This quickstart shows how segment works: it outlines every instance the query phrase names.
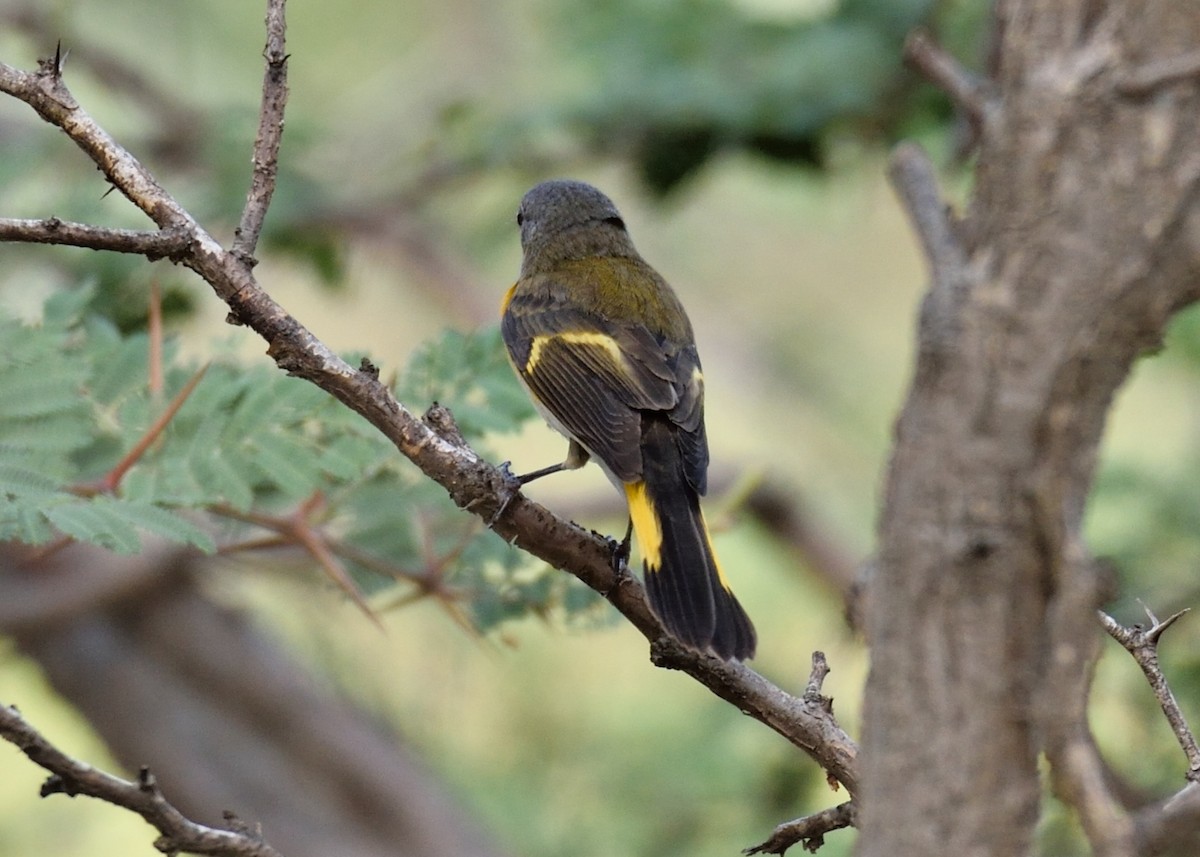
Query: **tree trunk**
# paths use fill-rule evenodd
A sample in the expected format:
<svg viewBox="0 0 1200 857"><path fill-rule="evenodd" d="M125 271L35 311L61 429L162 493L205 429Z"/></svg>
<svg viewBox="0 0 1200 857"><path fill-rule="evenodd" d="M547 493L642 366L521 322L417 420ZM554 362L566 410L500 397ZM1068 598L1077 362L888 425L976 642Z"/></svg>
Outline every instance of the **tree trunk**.
<svg viewBox="0 0 1200 857"><path fill-rule="evenodd" d="M997 64L982 95L975 188L965 220L924 234L933 278L920 315L918 365L898 423L879 525L879 558L867 605L872 662L865 698L862 857L1003 857L1030 853L1040 799L1037 759L1086 730L1082 716L1103 585L1080 535L1081 524L1107 411L1138 354L1158 346L1171 313L1197 298L1200 287L1200 75L1184 73L1200 44L1200 4L1194 0L1148 0L1144 3L1091 0L1000 0L996 9Z"/></svg>

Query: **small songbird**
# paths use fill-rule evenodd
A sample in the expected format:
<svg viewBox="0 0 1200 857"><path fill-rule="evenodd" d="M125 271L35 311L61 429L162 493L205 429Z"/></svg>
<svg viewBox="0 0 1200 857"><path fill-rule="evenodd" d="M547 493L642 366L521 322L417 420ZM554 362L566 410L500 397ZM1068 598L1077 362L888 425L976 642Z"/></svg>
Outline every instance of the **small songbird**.
<svg viewBox="0 0 1200 857"><path fill-rule="evenodd" d="M637 535L650 605L668 631L684 645L726 659L746 660L755 654L756 632L719 566L698 499L705 493L709 454L703 417L703 376L690 322L673 289L638 253L613 202L590 184L556 179L537 185L524 196L517 215L523 253L519 279L503 298L502 335L517 373L546 421L570 440L565 461L519 477L522 484L550 473L578 468L593 457L627 500L632 530Z"/></svg>

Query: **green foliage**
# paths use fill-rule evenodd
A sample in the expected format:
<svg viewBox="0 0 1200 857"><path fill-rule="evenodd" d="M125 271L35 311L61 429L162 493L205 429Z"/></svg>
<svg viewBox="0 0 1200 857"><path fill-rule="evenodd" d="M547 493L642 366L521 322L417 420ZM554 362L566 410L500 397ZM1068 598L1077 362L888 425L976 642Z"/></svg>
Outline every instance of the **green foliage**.
<svg viewBox="0 0 1200 857"><path fill-rule="evenodd" d="M489 432L508 431L534 416L535 412L525 392L515 383L498 328L493 328L485 332L467 335L451 331L417 351L397 387L397 395L402 401L423 402L439 401L450 409L465 437L480 436Z"/></svg>
<svg viewBox="0 0 1200 857"><path fill-rule="evenodd" d="M934 16L956 18L954 8L937 10L932 0L860 0L831 4L826 13L787 19L754 17L726 0L624 0L606 4L575 2L561 5L559 32L588 68L588 92L566 108L566 121L581 130L595 148L631 154L647 187L666 194L724 148L743 148L777 160L805 166L823 166L828 134L850 126L860 135L890 138L918 114L928 115L929 101L900 63L902 40L912 27Z"/></svg>
<svg viewBox="0 0 1200 857"><path fill-rule="evenodd" d="M533 564L451 504L442 490L421 475L367 422L315 387L264 365L248 368L227 360L212 364L162 432L112 489L104 478L139 443L196 372L167 347L164 395L148 392L149 343L146 334L124 334L110 320L87 312L94 295L83 290L61 294L46 304L41 324L31 325L0 317L0 490L0 538L39 546L67 536L121 553L137 553L143 532L208 551L262 536L261 525L285 535L289 519L302 516L365 591L390 601L398 580L415 580L421 589L457 600L481 630L530 612L559 608L578 614L596 603L566 576ZM479 445L489 433L512 430L533 413L503 355L498 329L475 334L450 333L420 349L397 384L403 401L419 410L436 398L453 410L465 437Z"/></svg>

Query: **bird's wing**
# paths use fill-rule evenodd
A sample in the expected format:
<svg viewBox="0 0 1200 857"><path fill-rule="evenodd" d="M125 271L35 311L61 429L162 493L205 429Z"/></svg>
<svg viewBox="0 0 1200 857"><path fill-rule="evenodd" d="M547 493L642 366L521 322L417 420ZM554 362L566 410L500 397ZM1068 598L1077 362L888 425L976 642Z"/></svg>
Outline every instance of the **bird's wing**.
<svg viewBox="0 0 1200 857"><path fill-rule="evenodd" d="M631 482L641 476L641 411L676 411L685 401L687 422L697 422L694 382L689 364L687 384L680 382L678 353L673 353L647 329L639 325L618 325L589 313L571 308L523 305L519 295L507 307L502 322L503 337L517 371L541 405L565 431L598 458L620 479Z"/></svg>

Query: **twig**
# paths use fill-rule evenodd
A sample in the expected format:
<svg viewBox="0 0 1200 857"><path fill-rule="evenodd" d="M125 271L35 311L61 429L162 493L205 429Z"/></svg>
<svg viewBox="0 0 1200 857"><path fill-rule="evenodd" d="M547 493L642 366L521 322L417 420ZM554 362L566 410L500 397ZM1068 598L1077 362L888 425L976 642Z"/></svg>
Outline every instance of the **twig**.
<svg viewBox="0 0 1200 857"><path fill-rule="evenodd" d="M199 141L204 139L205 119L199 111L184 104L177 93L169 92L159 86L159 81L146 75L124 58L104 50L95 43L80 47L72 56L72 68L87 68L108 90L127 96L153 121L156 137L151 144L158 152L168 155L174 163L186 163L199 148ZM69 42L74 41L75 33L63 30L69 16L49 11L47 5L36 0L28 0L18 4L11 4L0 15L7 29L24 32L34 44L46 44L60 38Z"/></svg>
<svg viewBox="0 0 1200 857"><path fill-rule="evenodd" d="M825 654L821 651L814 651L811 656L812 666L809 679L802 697L806 701L820 701L829 704L831 709L831 701L828 697L824 697L821 692L824 681L830 671Z"/></svg>
<svg viewBox="0 0 1200 857"><path fill-rule="evenodd" d="M944 50L925 28L917 28L910 32L905 42L903 55L907 64L948 95L957 107L961 109L978 133L989 113L990 103L986 86L983 80L962 67L955 58Z"/></svg>
<svg viewBox="0 0 1200 857"><path fill-rule="evenodd" d="M175 259L188 250L191 239L186 230L168 229L154 231L132 230L100 227L60 220L56 218L40 219L24 219L0 218L0 241L64 245L92 249L143 255L152 261L166 257Z"/></svg>
<svg viewBox="0 0 1200 857"><path fill-rule="evenodd" d="M857 807L852 800L839 805L808 816L779 825L766 841L743 851L744 855L767 854L783 855L791 847L798 844L807 852L814 853L824 844L824 835L835 830L857 825Z"/></svg>
<svg viewBox="0 0 1200 857"><path fill-rule="evenodd" d="M226 855L230 857L281 857L277 851L263 841L259 835L246 830L224 830L203 825L188 819L166 799L150 771L143 766L135 782L123 780L70 757L54 746L20 715L16 708L0 704L0 737L17 746L28 758L52 774L40 789L43 797L59 793L70 796L83 795L96 798L135 812L161 833L154 846L165 855L186 852L201 855ZM244 827L233 818L231 826Z"/></svg>
<svg viewBox="0 0 1200 857"><path fill-rule="evenodd" d="M1100 621L1105 630L1131 654L1145 675L1187 759L1188 769L1185 775L1189 782L1200 782L1200 749L1158 662L1157 646L1163 632L1190 610L1186 608L1160 622L1149 608L1144 608L1152 627L1144 629L1137 625L1126 628L1104 612L1099 612Z"/></svg>
<svg viewBox="0 0 1200 857"><path fill-rule="evenodd" d="M1192 78L1200 77L1200 50L1195 50L1180 55L1147 63L1123 74L1115 85L1117 91L1123 95L1136 98L1152 94L1160 88Z"/></svg>
<svg viewBox="0 0 1200 857"><path fill-rule="evenodd" d="M841 728L833 717L829 700L824 697L813 699L788 694L760 675L742 664L722 661L710 655L694 652L660 632L651 647L651 660L657 666L686 672L720 697L773 729L803 750L826 770L831 784L841 783L853 796L858 790L858 747ZM638 605L645 603L640 584L629 577L620 587L620 597L616 599L610 594L610 600L630 619L632 611L624 602L625 596L636 597Z"/></svg>
<svg viewBox="0 0 1200 857"><path fill-rule="evenodd" d="M245 205L232 247L232 253L250 265L254 265L254 254L276 183L278 154L284 127L284 113L288 96L287 75L288 56L285 52L286 23L284 14L285 0L269 0L266 18L267 42L264 54L266 60L258 129L253 152L253 174Z"/></svg>

